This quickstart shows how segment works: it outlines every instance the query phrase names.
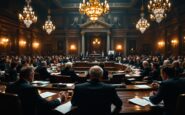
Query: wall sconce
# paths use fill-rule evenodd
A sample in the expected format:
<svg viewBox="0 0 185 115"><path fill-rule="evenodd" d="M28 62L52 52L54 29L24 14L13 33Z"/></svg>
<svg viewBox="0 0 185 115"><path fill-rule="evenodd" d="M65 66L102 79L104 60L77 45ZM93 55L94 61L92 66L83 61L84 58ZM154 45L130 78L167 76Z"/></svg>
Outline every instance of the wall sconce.
<svg viewBox="0 0 185 115"><path fill-rule="evenodd" d="M8 44L9 40L8 38L2 38L0 42L0 44L4 45L5 46Z"/></svg>
<svg viewBox="0 0 185 115"><path fill-rule="evenodd" d="M100 45L101 43L101 41L97 38L92 42L94 46L95 45Z"/></svg>
<svg viewBox="0 0 185 115"><path fill-rule="evenodd" d="M26 41L22 40L19 41L19 46L21 47L25 47L26 45Z"/></svg>
<svg viewBox="0 0 185 115"><path fill-rule="evenodd" d="M32 46L34 49L38 49L40 45L38 42L34 42L33 41Z"/></svg>
<svg viewBox="0 0 185 115"><path fill-rule="evenodd" d="M161 48L165 46L165 42L163 41L159 41L158 43L158 47Z"/></svg>
<svg viewBox="0 0 185 115"><path fill-rule="evenodd" d="M117 45L116 46L116 50L118 50L119 51L123 49L123 46L119 44Z"/></svg>
<svg viewBox="0 0 185 115"><path fill-rule="evenodd" d="M75 51L77 48L75 44L71 44L70 46L70 50L73 51Z"/></svg>
<svg viewBox="0 0 185 115"><path fill-rule="evenodd" d="M171 43L174 47L175 46L178 44L178 40L177 39L173 39L172 41L171 39Z"/></svg>

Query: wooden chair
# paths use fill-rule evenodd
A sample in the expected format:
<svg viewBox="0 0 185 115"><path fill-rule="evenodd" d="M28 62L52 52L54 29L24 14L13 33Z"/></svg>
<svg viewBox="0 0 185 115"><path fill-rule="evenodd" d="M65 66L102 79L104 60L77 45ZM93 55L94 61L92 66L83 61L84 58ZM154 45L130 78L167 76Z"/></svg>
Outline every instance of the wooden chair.
<svg viewBox="0 0 185 115"><path fill-rule="evenodd" d="M125 74L113 74L112 78L110 80L111 83L115 84L119 84L124 82L125 78Z"/></svg>
<svg viewBox="0 0 185 115"><path fill-rule="evenodd" d="M14 94L2 93L0 93L0 101L1 115L22 115L21 102L18 96L19 95Z"/></svg>
<svg viewBox="0 0 185 115"><path fill-rule="evenodd" d="M75 82L71 77L63 75L52 75L50 81L52 83L74 83Z"/></svg>
<svg viewBox="0 0 185 115"><path fill-rule="evenodd" d="M185 94L182 94L178 96L177 101L176 110L174 115L185 115Z"/></svg>

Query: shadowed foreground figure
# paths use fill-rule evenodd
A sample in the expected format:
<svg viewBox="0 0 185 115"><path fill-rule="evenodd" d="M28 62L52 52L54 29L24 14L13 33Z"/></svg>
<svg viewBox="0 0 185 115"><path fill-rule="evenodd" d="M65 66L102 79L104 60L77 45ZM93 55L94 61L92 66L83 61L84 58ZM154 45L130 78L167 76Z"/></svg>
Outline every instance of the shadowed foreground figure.
<svg viewBox="0 0 185 115"><path fill-rule="evenodd" d="M155 93L154 91L153 96L150 97L150 101L154 104L157 104L161 102L162 100L164 103L164 114L162 115L177 115L174 113L176 108L177 98L180 94L185 93L185 80L184 78L180 78L177 76L175 76L175 69L170 67L163 67L161 71L162 71L162 75L161 75L163 80L159 87L158 92Z"/></svg>
<svg viewBox="0 0 185 115"><path fill-rule="evenodd" d="M121 111L122 102L118 96L116 92L115 88L107 84L100 82L99 80L103 75L103 71L101 67L97 66L92 66L89 71L90 81L85 83L76 85L74 92L74 94L71 101L73 106L77 106L77 108L76 115L110 115L111 113L111 104L115 105L116 108L114 109L113 114L119 113L120 109Z"/></svg>
<svg viewBox="0 0 185 115"><path fill-rule="evenodd" d="M31 67L26 67L22 69L21 70L20 75L20 79L14 83L7 87L6 91L7 93L11 93L18 94L19 97L21 101L23 111L23 115L57 115L60 114L53 110L56 107L61 104L61 99L56 99L52 101L48 101L41 97L39 94L37 89L31 85L32 80L33 82L34 76L34 69Z"/></svg>

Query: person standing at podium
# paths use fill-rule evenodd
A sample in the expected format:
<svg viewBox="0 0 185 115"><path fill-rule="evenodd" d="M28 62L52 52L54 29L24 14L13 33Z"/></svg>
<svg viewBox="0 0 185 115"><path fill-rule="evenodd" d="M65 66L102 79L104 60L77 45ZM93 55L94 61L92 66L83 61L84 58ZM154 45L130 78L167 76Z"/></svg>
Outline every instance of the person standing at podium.
<svg viewBox="0 0 185 115"><path fill-rule="evenodd" d="M115 88L107 84L100 82L99 80L103 75L103 70L101 67L97 66L92 66L89 71L90 81L85 83L76 85L76 86L74 90L74 94L72 98L71 102L73 106L77 107L76 114L74 115L107 115L116 114L120 111L122 106L122 102L120 98L118 96L116 92ZM112 114L111 112L111 104L115 105L115 109L114 110Z"/></svg>

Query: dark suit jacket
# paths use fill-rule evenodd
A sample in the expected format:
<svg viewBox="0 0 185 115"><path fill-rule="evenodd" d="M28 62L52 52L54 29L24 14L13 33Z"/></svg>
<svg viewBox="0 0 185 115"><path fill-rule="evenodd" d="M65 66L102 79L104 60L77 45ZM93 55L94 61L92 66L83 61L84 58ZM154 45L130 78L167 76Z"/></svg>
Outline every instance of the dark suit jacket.
<svg viewBox="0 0 185 115"><path fill-rule="evenodd" d="M14 69L10 68L7 73L6 80L8 82L15 82L18 78L17 71Z"/></svg>
<svg viewBox="0 0 185 115"><path fill-rule="evenodd" d="M49 102L41 97L38 92L38 90L34 87L30 85L29 84L27 81L21 79L7 87L6 92L11 93L18 94L18 95L20 98L22 105L23 111L23 115L47 115L52 114L52 109L59 105L61 105L60 104L59 100L56 100Z"/></svg>
<svg viewBox="0 0 185 115"><path fill-rule="evenodd" d="M103 79L106 79L107 81L108 77L108 71L103 68Z"/></svg>
<svg viewBox="0 0 185 115"><path fill-rule="evenodd" d="M73 70L66 68L61 70L61 75L64 75L69 76L75 81L79 80L78 79L78 77L74 71L75 70Z"/></svg>
<svg viewBox="0 0 185 115"><path fill-rule="evenodd" d="M174 78L172 79L171 79L164 81L161 83L157 93L155 96L151 96L150 99L151 102L155 104L157 104L161 102L162 100L164 101L165 111L164 115L175 115L174 112L175 111L177 98L180 94L185 93L185 79Z"/></svg>
<svg viewBox="0 0 185 115"><path fill-rule="evenodd" d="M151 71L151 68L143 68L145 69L141 70L141 74L139 75L141 75L141 79L146 76L149 76Z"/></svg>
<svg viewBox="0 0 185 115"><path fill-rule="evenodd" d="M119 112L120 108L121 110L122 102L118 96L115 89L111 86L100 82L91 81L85 83L76 85L74 92L74 94L71 101L73 106L77 106L78 107L77 111L77 115L110 115L111 113L111 104L113 104L116 106L116 110Z"/></svg>
<svg viewBox="0 0 185 115"><path fill-rule="evenodd" d="M51 76L49 72L48 72L46 67L39 66L36 70L36 72L38 72L41 80L49 80Z"/></svg>

